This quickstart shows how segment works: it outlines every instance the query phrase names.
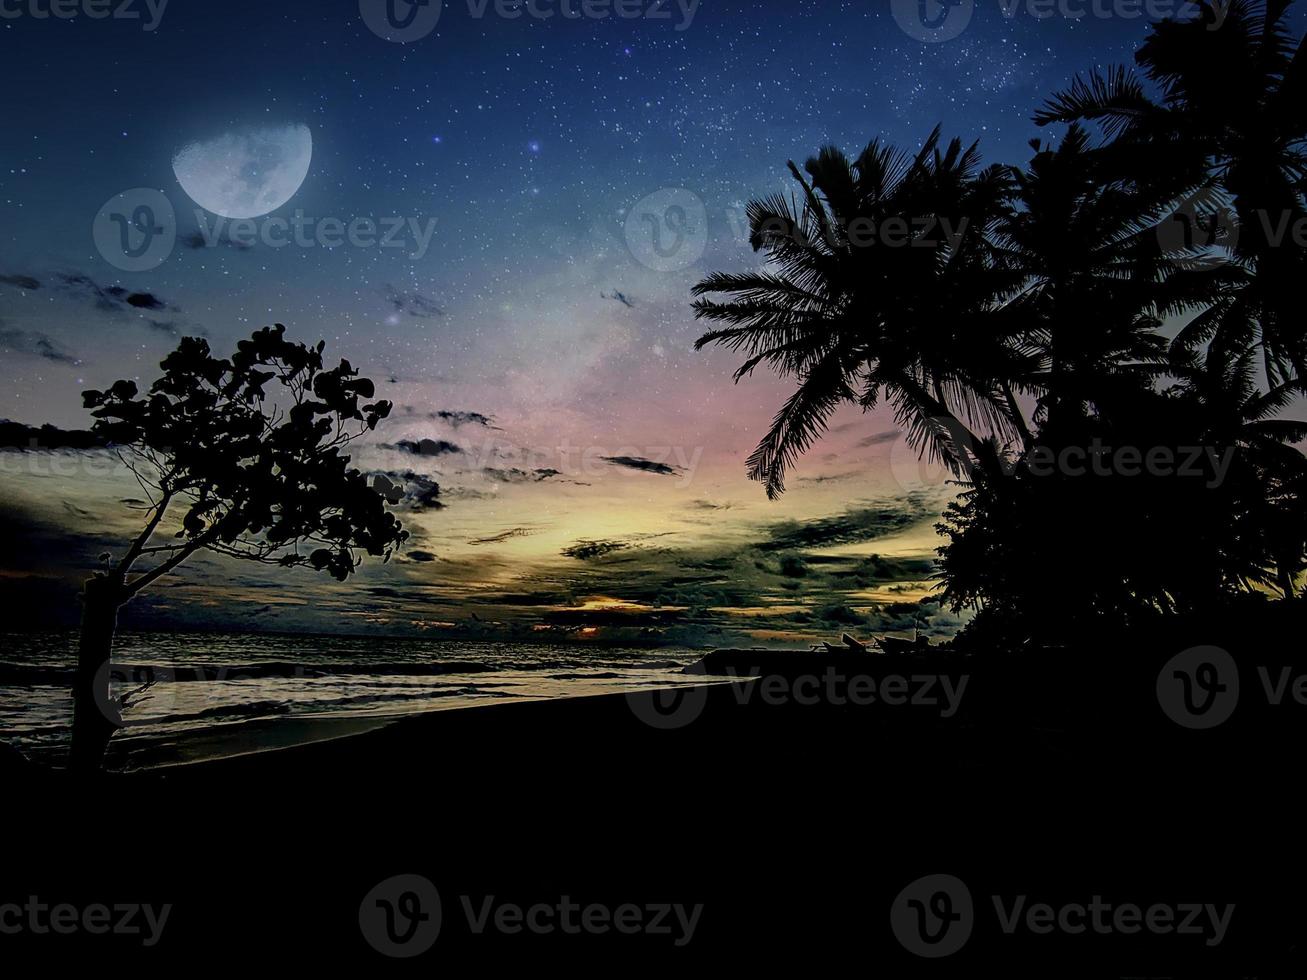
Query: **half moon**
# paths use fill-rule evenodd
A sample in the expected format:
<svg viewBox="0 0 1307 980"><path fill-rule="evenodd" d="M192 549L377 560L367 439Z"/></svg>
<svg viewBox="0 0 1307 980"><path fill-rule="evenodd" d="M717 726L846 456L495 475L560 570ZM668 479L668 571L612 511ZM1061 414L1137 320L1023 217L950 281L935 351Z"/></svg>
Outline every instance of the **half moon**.
<svg viewBox="0 0 1307 980"><path fill-rule="evenodd" d="M228 218L241 219L261 217L283 206L299 190L307 176L312 157L312 135L305 124L230 131L214 139L191 143L176 153L173 160L174 171L181 186L194 201L206 210Z"/></svg>

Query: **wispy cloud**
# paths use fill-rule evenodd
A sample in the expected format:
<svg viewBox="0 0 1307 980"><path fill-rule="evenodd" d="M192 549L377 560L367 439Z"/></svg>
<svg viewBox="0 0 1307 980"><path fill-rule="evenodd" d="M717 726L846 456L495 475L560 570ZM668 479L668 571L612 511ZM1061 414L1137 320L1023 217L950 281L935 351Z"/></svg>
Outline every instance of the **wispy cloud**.
<svg viewBox="0 0 1307 980"><path fill-rule="evenodd" d="M80 358L64 349L59 343L49 336L41 332L7 327L0 321L0 345L14 353L32 356L55 363L73 366L81 363Z"/></svg>
<svg viewBox="0 0 1307 980"><path fill-rule="evenodd" d="M488 428L496 428L493 417L478 412L464 411L441 410L431 413L430 417L444 422L456 428L466 425L476 425Z"/></svg>
<svg viewBox="0 0 1307 980"><path fill-rule="evenodd" d="M27 275L17 274L0 274L0 285L6 285L29 291L35 291L41 288L41 282L35 278Z"/></svg>
<svg viewBox="0 0 1307 980"><path fill-rule="evenodd" d="M384 290L387 302L396 314L421 319L429 319L443 316L443 310L434 299L418 291L401 291L386 283Z"/></svg>
<svg viewBox="0 0 1307 980"><path fill-rule="evenodd" d="M602 460L616 466L662 475L675 476L683 472L682 468L642 457L628 456L602 456Z"/></svg>

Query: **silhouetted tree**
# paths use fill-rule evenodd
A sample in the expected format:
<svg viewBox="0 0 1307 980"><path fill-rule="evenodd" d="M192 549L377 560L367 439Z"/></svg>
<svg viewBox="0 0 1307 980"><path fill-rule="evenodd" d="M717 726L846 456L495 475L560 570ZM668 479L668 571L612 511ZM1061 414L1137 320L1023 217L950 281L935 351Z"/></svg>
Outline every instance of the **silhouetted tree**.
<svg viewBox="0 0 1307 980"><path fill-rule="evenodd" d="M1144 79L1120 67L1092 74L1049 100L1034 118L1041 124L1087 120L1099 122L1112 141L1099 152L1106 169L1156 191L1166 191L1187 212L1181 220L1207 222L1206 234L1196 234L1195 247L1217 244L1214 236L1224 221L1234 267L1222 272L1224 298L1186 328L1179 341L1190 348L1209 341L1219 329L1231 344L1255 339L1262 347L1269 383L1307 374L1307 344L1301 316L1300 282L1307 271L1307 251L1292 240L1293 231L1307 216L1303 193L1307 178L1307 58L1284 24L1291 0L1228 0L1224 3L1200 3L1195 17L1157 22L1135 57Z"/></svg>
<svg viewBox="0 0 1307 980"><path fill-rule="evenodd" d="M1031 373L1022 353L997 332L1003 324L985 314L1015 281L995 264L990 232L1006 213L1009 180L1004 167L979 171L979 153L955 140L941 151L938 128L913 158L873 141L854 162L830 146L805 163L806 178L792 162L789 167L802 192L798 202L779 194L748 206L752 248L765 253L770 267L750 274L712 274L694 288L695 295L730 294L729 301L697 300L696 317L727 324L702 335L695 347L717 344L749 355L735 376L738 381L763 363L800 385L748 461L750 477L765 484L769 498L783 493L785 472L824 429L834 410L844 402L871 410L885 397L914 446L960 470L960 443L979 425L1016 437L1026 435L1007 380Z"/></svg>
<svg viewBox="0 0 1307 980"><path fill-rule="evenodd" d="M1258 4L1234 0L1222 25L1208 4L1197 21L1158 24L1138 58L1161 101L1123 69L1079 83L1047 104L1037 121L1072 123L1055 146L1037 142L1027 169L981 168L976 148L938 150L938 132L912 160L874 142L855 163L830 148L793 173L802 188L801 204L775 196L749 205L752 246L769 260L757 273L708 276L694 292L731 294L728 302L697 300L697 316L726 323L698 340L748 354L736 381L764 363L799 384L748 463L772 498L784 491L784 474L845 401L873 409L883 393L914 447L949 464L963 489L940 525L945 599L954 609L981 608L977 624L987 635L1023 643L1180 613L1207 614L1236 595L1277 590L1291 598L1307 563L1307 520L1301 503L1307 465L1300 449L1307 426L1275 417L1303 390L1302 247L1267 233L1266 212L1278 223L1302 218L1307 165L1307 63L1282 26L1286 1ZM1184 206L1212 218L1221 200L1232 200L1239 228L1214 269L1209 240L1170 242L1163 231ZM1187 472L1136 472L1037 465L1096 447L1158 452ZM854 239L850 228L937 225L944 219L967 234L941 242ZM1110 139L1093 147L1081 119L1101 121ZM1163 338L1163 323L1187 316L1175 342ZM1022 395L1034 401L1030 421L1023 416Z"/></svg>
<svg viewBox="0 0 1307 980"><path fill-rule="evenodd" d="M83 770L98 768L112 733L120 724L121 705L109 691L109 665L118 612L125 603L202 549L232 558L289 568L304 565L344 581L360 562L360 552L387 559L408 536L344 451L352 440L374 428L392 409L388 401L372 401L375 386L346 362L325 370L322 343L312 347L286 340L280 323L240 342L231 359L216 359L203 339L187 338L160 364L164 374L143 395L132 381L119 381L105 391L85 391L84 403L96 420L92 432L118 447L149 499L145 525L124 553L86 583L75 696L71 768ZM143 559L153 567L132 575Z"/></svg>

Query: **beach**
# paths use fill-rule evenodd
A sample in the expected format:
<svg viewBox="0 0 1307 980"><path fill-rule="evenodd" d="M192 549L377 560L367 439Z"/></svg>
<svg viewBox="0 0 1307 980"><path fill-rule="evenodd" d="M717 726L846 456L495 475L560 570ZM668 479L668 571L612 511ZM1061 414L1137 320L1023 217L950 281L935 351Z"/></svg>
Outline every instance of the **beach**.
<svg viewBox="0 0 1307 980"><path fill-rule="evenodd" d="M355 923L360 898L381 880L410 872L435 883L445 905L439 953L510 963L569 956L577 938L557 930L490 945L474 927L484 903L582 901L703 906L692 942L678 946L674 936L610 934L586 948L613 965L724 956L742 968L801 962L816 949L890 970L919 966L890 935L885 910L906 882L945 871L968 882L990 924L973 938L971 963L1002 957L1013 975L1104 975L1128 962L1131 972L1176 975L1176 947L1155 936L1122 937L1085 955L1072 934L1024 943L1017 958L991 904L1043 898L1233 903L1237 911L1218 947L1198 938L1177 948L1213 967L1296 957L1290 923L1304 908L1282 853L1298 837L1296 787L1280 775L1295 751L1296 717L1267 706L1200 743L1157 710L1151 685L1164 652L1135 651L1138 662L1107 656L1090 672L1079 655L992 661L961 655L867 656L859 673L843 658L819 654L768 655L771 673L751 679L696 674L675 693L653 690L486 704L390 719L368 730L301 744L99 776L88 784L46 774L30 782L21 819L29 828L13 874L50 882L52 865L80 895L114 881L118 892L173 898L177 910L168 928L172 951L214 939L214 921L231 923L211 955L220 962L275 936L314 936L304 958L341 963L372 956Z"/></svg>

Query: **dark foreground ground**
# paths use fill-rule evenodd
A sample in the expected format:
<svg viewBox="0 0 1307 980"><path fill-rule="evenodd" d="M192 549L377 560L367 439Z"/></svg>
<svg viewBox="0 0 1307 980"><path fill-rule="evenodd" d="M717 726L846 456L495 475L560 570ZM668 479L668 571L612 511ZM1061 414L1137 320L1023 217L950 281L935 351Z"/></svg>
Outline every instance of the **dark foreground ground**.
<svg viewBox="0 0 1307 980"><path fill-rule="evenodd" d="M1179 631L1118 648L1021 655L876 657L863 661L769 660L760 679L684 692L674 701L649 693L441 712L332 742L78 785L57 774L9 784L1 903L172 905L158 942L148 948L141 933L44 935L29 926L0 935L0 955L52 965L65 956L167 971L220 964L259 969L405 969L425 972L555 964L575 972L642 972L695 963L725 971L861 971L873 976L976 976L982 968L1010 976L1303 976L1307 910L1302 797L1307 706L1295 700L1295 680L1307 672L1282 623L1275 632L1213 637L1231 660L1207 651L1172 660L1204 639ZM533 908L534 928L518 924L511 907ZM1177 670L1198 678L1186 703ZM1014 929L1004 924L1022 901Z"/></svg>

